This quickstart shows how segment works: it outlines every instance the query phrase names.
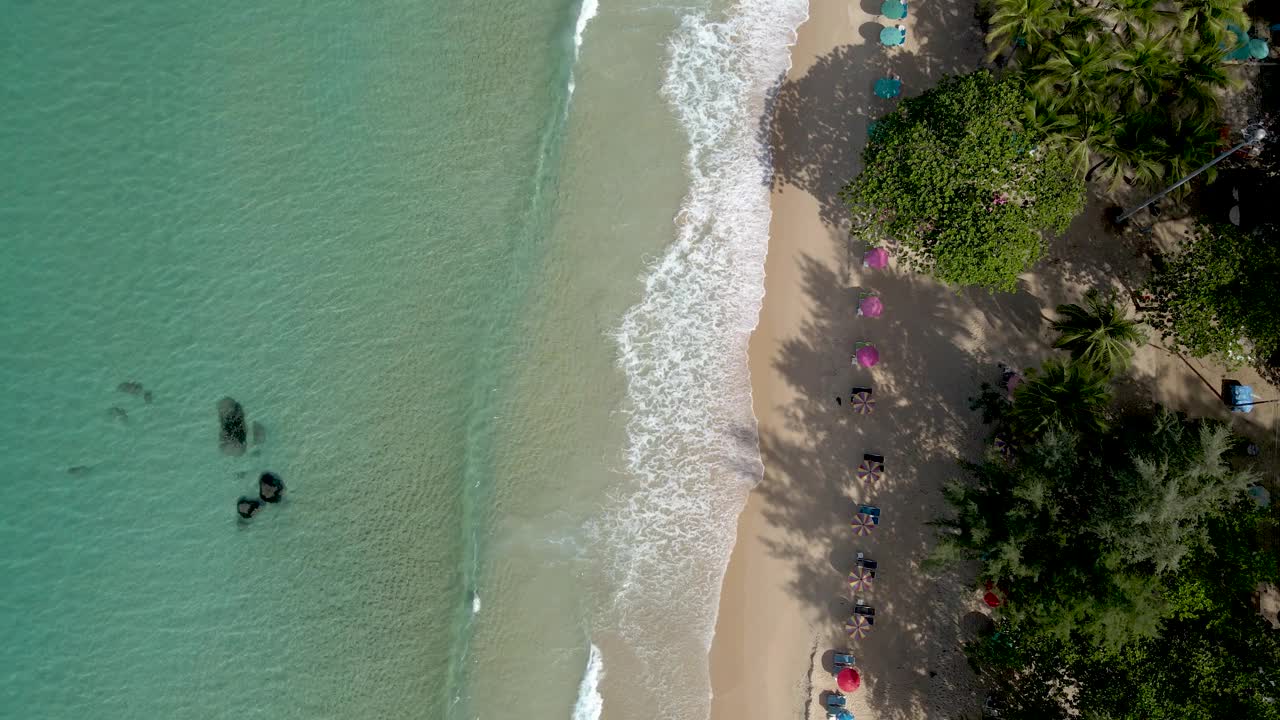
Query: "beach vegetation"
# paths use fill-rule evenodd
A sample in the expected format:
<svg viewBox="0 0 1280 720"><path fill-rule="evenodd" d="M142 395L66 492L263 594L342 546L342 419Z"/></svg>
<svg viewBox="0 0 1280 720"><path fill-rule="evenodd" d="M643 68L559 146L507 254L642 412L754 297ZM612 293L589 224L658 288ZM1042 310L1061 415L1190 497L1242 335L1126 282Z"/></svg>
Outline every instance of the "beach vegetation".
<svg viewBox="0 0 1280 720"><path fill-rule="evenodd" d="M1223 93L1236 85L1229 73L1228 53L1240 40L1235 28L1248 28L1242 0L1106 0L1081 4L1070 0L991 0L986 4L990 19L987 37L991 58L1000 57L1011 65L1011 76L1023 79L1033 99L1027 116L1054 117L1057 123L1046 129L1048 140L1066 146L1078 172L1115 190L1125 185L1149 185L1181 176L1212 158L1221 143L1219 101Z"/></svg>
<svg viewBox="0 0 1280 720"><path fill-rule="evenodd" d="M1105 294L1095 290L1087 293L1082 304L1064 304L1057 307L1059 319L1051 322L1050 327L1059 335L1053 347L1069 351L1072 359L1095 369L1109 377L1123 372L1132 359L1135 349L1145 338L1137 323L1120 308L1114 294Z"/></svg>
<svg viewBox="0 0 1280 720"><path fill-rule="evenodd" d="M1015 290L1018 276L1041 256L1044 234L1062 232L1084 205L1085 184L1073 173L1064 148L1044 144L1037 128L1025 121L1024 109L1030 98L1018 80L996 79L987 70L945 79L919 97L904 100L893 113L877 121L876 132L864 151L864 170L842 192L861 232L874 242L895 244L911 267L929 272L946 283L1009 291Z"/></svg>
<svg viewBox="0 0 1280 720"><path fill-rule="evenodd" d="M1199 225L1189 240L1178 250L1159 259L1146 286L1141 312L1145 321L1160 332L1166 342L1193 356L1215 358L1231 366L1265 360L1280 352L1280 316L1275 311L1276 300L1280 295L1280 247L1266 238L1245 232L1227 223Z"/></svg>
<svg viewBox="0 0 1280 720"><path fill-rule="evenodd" d="M999 600L994 626L966 645L971 664L983 679L1002 718L1036 720L1072 718L1280 718L1280 638L1250 603L1258 583L1280 581L1280 560L1265 538L1275 536L1276 522L1246 492L1257 476L1244 468L1243 442L1216 420L1191 420L1155 405L1122 413L1109 406L1108 376L1080 353L1076 358L1050 360L1015 389L1012 398L986 384L973 405L992 426L995 447L982 461L961 463L965 473L943 489L950 512L933 523L940 532L927 569L976 561L978 583ZM1111 317L1104 296L1094 296L1065 316Z"/></svg>
<svg viewBox="0 0 1280 720"><path fill-rule="evenodd" d="M1208 421L1190 422L1162 409L1148 416L1127 416L1105 430L1053 427L1034 439L1017 443L1012 463L1000 455L966 466L972 481L949 484L944 494L954 514L936 523L945 530L938 541L949 557L967 556L980 562L980 575L1008 595L999 616L1031 635L1115 652L1134 641L1158 637L1162 625L1182 607L1162 581L1184 571L1187 559L1201 551L1213 552L1205 525L1245 499L1252 475L1232 469L1226 460L1235 443L1227 427Z"/></svg>
<svg viewBox="0 0 1280 720"><path fill-rule="evenodd" d="M1026 378L1013 392L1013 405L1008 411L1009 424L1013 435L1021 439L1035 439L1055 430L1073 433L1101 433L1107 430L1111 394L1107 376L1092 365L1086 363L1051 359L1038 368L1028 370Z"/></svg>

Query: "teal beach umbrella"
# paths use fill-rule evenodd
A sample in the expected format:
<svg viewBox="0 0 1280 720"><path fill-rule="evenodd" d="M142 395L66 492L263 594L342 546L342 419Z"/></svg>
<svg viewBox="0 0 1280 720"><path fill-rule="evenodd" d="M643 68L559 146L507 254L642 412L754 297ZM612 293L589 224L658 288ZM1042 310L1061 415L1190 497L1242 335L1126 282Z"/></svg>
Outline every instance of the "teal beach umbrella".
<svg viewBox="0 0 1280 720"><path fill-rule="evenodd" d="M902 19L907 16L907 7L903 0L884 0L880 10L885 17L896 20Z"/></svg>
<svg viewBox="0 0 1280 720"><path fill-rule="evenodd" d="M1269 54L1269 47L1266 41L1256 38L1249 41L1247 47L1251 57L1259 60L1267 58Z"/></svg>
<svg viewBox="0 0 1280 720"><path fill-rule="evenodd" d="M887 99L894 98L900 93L901 87L901 81L896 78L886 78L877 79L874 88L874 92L876 96Z"/></svg>
<svg viewBox="0 0 1280 720"><path fill-rule="evenodd" d="M880 34L880 42L886 46L896 46L904 43L906 34L905 31L896 27L884 27Z"/></svg>

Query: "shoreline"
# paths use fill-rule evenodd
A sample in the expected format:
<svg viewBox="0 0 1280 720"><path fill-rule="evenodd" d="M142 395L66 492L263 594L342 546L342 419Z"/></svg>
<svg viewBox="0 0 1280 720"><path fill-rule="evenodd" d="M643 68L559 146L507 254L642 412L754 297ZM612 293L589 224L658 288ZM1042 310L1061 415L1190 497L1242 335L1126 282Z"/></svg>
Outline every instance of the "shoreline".
<svg viewBox="0 0 1280 720"><path fill-rule="evenodd" d="M750 387L765 476L750 494L738 522L736 540L723 581L711 650L712 720L823 716L822 691L836 689L828 670L832 648L851 647L864 671L864 687L849 696L850 708L858 718L901 716L909 695L920 716L932 715L932 706L961 710L977 696L968 680L955 628L927 630L948 620L934 613L940 591L970 600L953 577L937 582L915 577L891 594L878 586L866 595L883 613L913 603L917 628L950 639L940 644L898 637L903 623L882 620L876 634L852 643L843 635L843 620L851 610L843 575L858 548L881 560L882 576L917 575L927 518L939 511L940 493L921 503L920 491L943 480L935 455L954 453L963 433L939 431L944 440L913 468L891 444L888 412L857 419L834 400L853 383L905 388L906 383L879 367L859 373L848 367L848 343L881 327L859 325L851 310L857 287L874 285L889 304L889 279L909 296L890 305L895 336L921 331L914 324L929 321L926 305L951 292L925 279L888 272L869 277L850 259L861 247L848 242L847 223L835 195L846 178L856 172L868 120L891 109L893 103L873 98L873 80L892 70L903 78L910 95L928 86L959 57L976 67L981 50L977 33L941 34L955 18L912 17L905 22L910 32L922 26L934 40L887 50L870 40L865 28L879 17L833 0L813 0L791 48L790 67L769 109L774 113L770 136L774 180L763 305L748 348ZM913 507L848 482L863 451L886 453L895 469L917 477L892 493L914 495ZM904 531L878 532L858 547L847 525L851 502L878 502ZM954 391L948 405L963 404L967 383L944 377ZM921 72L919 54L946 58ZM875 432L856 420L882 423Z"/></svg>
<svg viewBox="0 0 1280 720"><path fill-rule="evenodd" d="M859 169L869 121L891 111L900 100L878 100L871 91L877 78L893 73L902 80L904 96L919 95L946 74L962 74L982 66L983 44L970 5L911 7L906 45L889 49L878 45L879 4L811 0L808 20L798 28L789 69L768 107L773 116L765 125L773 159L770 234L764 274L764 300L748 348L750 387L764 477L748 495L722 584L710 652L711 720L772 720L779 717L823 718L826 692L837 690L831 671L832 650L846 649L857 658L863 687L847 696L848 708L859 720L966 717L980 714L981 691L963 653L963 644L991 621L968 564L928 575L920 567L934 543L930 521L947 512L941 487L961 474L956 461L986 452L987 431L968 400L998 375L997 362L1026 368L1054 355L1047 321L1059 303L1076 302L1093 286L1123 290L1141 281L1146 266L1104 224L1106 201L1094 195L1063 236L1047 240L1045 255L1013 294L949 288L922 274L861 268L862 243L852 236L837 192ZM1270 388L1252 369L1228 370L1148 344L1138 348L1127 375L1152 401L1187 414L1224 420L1239 434L1255 438L1274 431L1279 408L1264 416L1231 415L1221 404L1208 378L1231 376L1256 387ZM880 563L875 585L861 594L876 611L876 626L867 638L849 639L843 629L853 605L845 577L860 550ZM875 388L876 413L860 417L835 401L855 385ZM859 502L880 506L883 520L869 536L856 537L847 524ZM854 469L867 451L885 456L885 475L873 485L855 481ZM849 367L854 341L874 341L883 361L871 370ZM873 319L855 317L858 292L873 291L884 300L884 316ZM1186 231L1181 222L1169 221L1155 228L1156 241L1171 244Z"/></svg>

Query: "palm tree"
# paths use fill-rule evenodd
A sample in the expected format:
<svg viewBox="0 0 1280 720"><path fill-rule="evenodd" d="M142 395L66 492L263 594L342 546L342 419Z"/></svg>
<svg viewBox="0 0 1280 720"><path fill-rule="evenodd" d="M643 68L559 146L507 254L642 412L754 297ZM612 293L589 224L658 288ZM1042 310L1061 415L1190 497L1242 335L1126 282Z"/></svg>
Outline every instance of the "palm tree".
<svg viewBox="0 0 1280 720"><path fill-rule="evenodd" d="M1110 79L1113 90L1121 100L1127 110L1137 110L1143 108L1164 94L1172 83L1176 83L1179 68L1168 46L1168 36L1158 39L1143 38L1134 41L1116 54L1113 72Z"/></svg>
<svg viewBox="0 0 1280 720"><path fill-rule="evenodd" d="M1239 28L1247 28L1248 20L1243 10L1244 3L1239 0L1183 0L1179 4L1177 12L1178 25L1184 32L1193 33L1203 42L1215 46L1234 35L1227 26L1233 25Z"/></svg>
<svg viewBox="0 0 1280 720"><path fill-rule="evenodd" d="M1059 429L1075 433L1099 435L1106 432L1108 425L1106 417L1110 396L1107 378L1090 365L1053 359L1048 361L1038 370L1030 371L1027 379L1016 388L1010 413L1010 424L1015 433L1023 440L1034 440L1050 430Z"/></svg>
<svg viewBox="0 0 1280 720"><path fill-rule="evenodd" d="M1044 61L1030 68L1031 88L1034 95L1044 103L1056 97L1079 111L1095 111L1110 105L1111 93L1105 82L1109 72L1116 59L1111 47L1104 42L1091 40L1080 36L1064 37L1048 49L1049 54Z"/></svg>
<svg viewBox="0 0 1280 720"><path fill-rule="evenodd" d="M1019 48L1025 48L1029 54L1036 52L1042 44L1057 36L1070 18L1070 12L1057 0L995 0L986 41L992 48L987 59L991 61L1007 48L1012 48L1011 55Z"/></svg>
<svg viewBox="0 0 1280 720"><path fill-rule="evenodd" d="M1114 295L1105 295L1096 291L1085 294L1084 305L1072 304L1059 305L1056 310L1063 318L1051 322L1051 328L1060 334L1053 347L1069 351L1073 360L1087 365L1106 375L1114 375L1122 372L1132 358L1136 345L1146 340L1136 322L1128 318L1115 301Z"/></svg>

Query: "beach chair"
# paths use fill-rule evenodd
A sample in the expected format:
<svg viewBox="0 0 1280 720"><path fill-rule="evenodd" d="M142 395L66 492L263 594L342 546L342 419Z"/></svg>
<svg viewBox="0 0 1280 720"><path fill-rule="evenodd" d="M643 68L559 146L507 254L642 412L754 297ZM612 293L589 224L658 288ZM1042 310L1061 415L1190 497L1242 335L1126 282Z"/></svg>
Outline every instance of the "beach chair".
<svg viewBox="0 0 1280 720"><path fill-rule="evenodd" d="M849 667L854 667L856 663L855 657L849 654L836 651L833 655L833 667L832 674L836 675L843 669Z"/></svg>
<svg viewBox="0 0 1280 720"><path fill-rule="evenodd" d="M854 615L858 615L866 617L873 623L874 622L875 610L874 608L865 604L861 598L856 600L855 606L853 611Z"/></svg>
<svg viewBox="0 0 1280 720"><path fill-rule="evenodd" d="M826 697L825 708L829 714L834 715L844 709L846 705L846 697L837 693L831 693Z"/></svg>
<svg viewBox="0 0 1280 720"><path fill-rule="evenodd" d="M874 577L878 566L878 561L872 560L865 557L864 553L857 552L856 566L864 569L870 572L871 576Z"/></svg>
<svg viewBox="0 0 1280 720"><path fill-rule="evenodd" d="M859 514L863 514L871 517L873 524L878 525L880 518L881 511L877 506L865 505L860 505L858 511Z"/></svg>

